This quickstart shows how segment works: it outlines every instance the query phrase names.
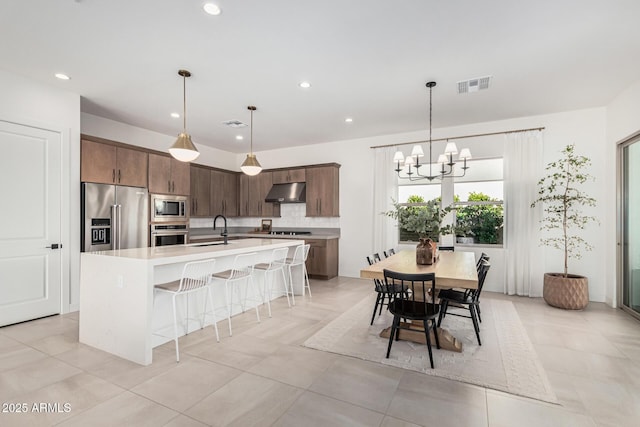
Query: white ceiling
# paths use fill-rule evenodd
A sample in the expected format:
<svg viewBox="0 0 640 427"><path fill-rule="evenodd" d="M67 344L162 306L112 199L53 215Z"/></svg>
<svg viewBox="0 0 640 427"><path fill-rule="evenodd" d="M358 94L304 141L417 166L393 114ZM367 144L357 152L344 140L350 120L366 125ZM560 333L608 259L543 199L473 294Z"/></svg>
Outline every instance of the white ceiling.
<svg viewBox="0 0 640 427"><path fill-rule="evenodd" d="M82 111L170 135L179 134L183 120L170 118L170 112L182 112L182 79L176 72L184 67L194 74L187 82L187 128L195 143L234 152L248 151L248 129L235 130L220 123L232 119L249 122L248 104L259 107L254 114L254 147L255 151L427 129L428 125L428 80L438 81L433 93L433 128L602 106L640 77L640 0L548 0L526 1L500 0L384 0L211 0L223 9L221 16L206 15L202 10L203 0L1 0L0 5L0 68L81 94ZM487 75L494 76L490 90L458 96L456 81ZM71 81L61 81L52 76L59 71L71 75ZM307 79L313 86L305 91L297 84ZM236 134L245 134L243 142L235 141ZM355 119L350 125L343 122L346 116Z"/></svg>

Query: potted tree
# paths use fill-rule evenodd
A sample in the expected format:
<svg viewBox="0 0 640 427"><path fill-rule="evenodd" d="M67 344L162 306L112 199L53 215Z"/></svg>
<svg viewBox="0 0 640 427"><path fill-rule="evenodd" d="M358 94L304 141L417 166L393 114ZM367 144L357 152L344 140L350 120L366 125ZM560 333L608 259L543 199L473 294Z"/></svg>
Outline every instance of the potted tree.
<svg viewBox="0 0 640 427"><path fill-rule="evenodd" d="M584 276L569 273L568 262L569 258L581 259L582 252L591 250L592 246L575 232L585 228L587 224L598 221L595 217L584 215L581 208L595 206L597 201L582 191L580 186L594 177L583 171L592 164L589 158L575 154L575 145L566 145L562 152L562 158L548 164L546 168L547 175L538 181L538 198L531 204L531 208L541 204L543 208L543 216L540 229L552 235L541 239L542 244L563 251L564 257L564 273L544 273L543 297L548 304L556 307L568 309L584 309L589 302L588 289L588 279Z"/></svg>
<svg viewBox="0 0 640 427"><path fill-rule="evenodd" d="M446 214L451 211L451 207L441 208L439 199L434 199L427 202L420 196L411 196L408 200L409 203L419 203L419 206L406 206L393 200L394 209L386 212L384 214L397 220L401 231L405 231L417 234L420 242L417 247L416 254L416 261L420 264L432 264L436 254L436 244L440 234L449 234L451 226L442 227L442 221ZM427 255L430 251L431 256Z"/></svg>

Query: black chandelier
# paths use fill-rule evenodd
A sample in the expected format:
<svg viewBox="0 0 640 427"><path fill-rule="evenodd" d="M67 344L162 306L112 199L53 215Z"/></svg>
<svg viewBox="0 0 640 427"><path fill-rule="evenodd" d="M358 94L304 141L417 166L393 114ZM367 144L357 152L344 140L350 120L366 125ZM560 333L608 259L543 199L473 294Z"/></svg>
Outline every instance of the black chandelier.
<svg viewBox="0 0 640 427"><path fill-rule="evenodd" d="M458 161L463 160L462 175L454 175L454 166L456 163L453 159L454 155L458 154L458 150L456 144L452 142L447 142L444 153L439 155L436 163L440 166L440 170L434 174L432 168L433 163L432 158L432 90L436 83L432 81L425 84L429 90L429 175L421 174L421 167L426 166L420 163L420 158L425 156L421 145L415 145L412 150L411 154L405 158L403 153L399 150L395 153L393 161L396 163L396 171L399 178L413 181L425 179L431 181L437 178L440 179L446 178L463 177L468 169L467 160L472 158L469 148L462 149L458 157Z"/></svg>

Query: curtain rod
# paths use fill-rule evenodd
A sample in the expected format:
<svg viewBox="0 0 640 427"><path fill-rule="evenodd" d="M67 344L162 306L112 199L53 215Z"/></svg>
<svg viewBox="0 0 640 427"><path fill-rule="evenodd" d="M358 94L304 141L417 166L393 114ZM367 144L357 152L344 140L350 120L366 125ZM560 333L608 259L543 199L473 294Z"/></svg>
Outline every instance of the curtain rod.
<svg viewBox="0 0 640 427"><path fill-rule="evenodd" d="M545 129L545 127L538 127L536 128L522 129L506 131L478 134L460 136L444 138L432 139L431 142L443 141L461 139L488 136L504 134L513 133L517 133L531 131L541 131ZM416 144L427 143L430 141L426 141L408 142L392 144L373 146L369 147L372 149L391 147Z"/></svg>

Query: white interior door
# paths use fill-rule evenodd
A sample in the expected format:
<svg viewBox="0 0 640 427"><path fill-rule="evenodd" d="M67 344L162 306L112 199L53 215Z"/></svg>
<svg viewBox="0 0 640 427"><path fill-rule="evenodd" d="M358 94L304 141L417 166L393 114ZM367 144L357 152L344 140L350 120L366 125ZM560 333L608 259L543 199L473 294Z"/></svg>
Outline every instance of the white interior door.
<svg viewBox="0 0 640 427"><path fill-rule="evenodd" d="M2 195L0 229L0 326L60 313L61 307L61 249L55 247L61 243L61 133L0 120L0 181L2 185Z"/></svg>

